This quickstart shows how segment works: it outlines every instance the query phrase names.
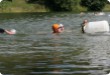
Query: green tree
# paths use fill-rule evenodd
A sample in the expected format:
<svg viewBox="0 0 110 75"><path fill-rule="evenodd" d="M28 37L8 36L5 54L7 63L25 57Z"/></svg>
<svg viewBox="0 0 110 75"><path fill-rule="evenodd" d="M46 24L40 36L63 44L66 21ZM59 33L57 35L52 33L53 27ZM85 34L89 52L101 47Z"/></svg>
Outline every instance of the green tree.
<svg viewBox="0 0 110 75"><path fill-rule="evenodd" d="M54 11L72 11L73 7L73 6L75 3L74 2L78 1L76 0L46 0L46 2L45 3L47 7L48 7Z"/></svg>
<svg viewBox="0 0 110 75"><path fill-rule="evenodd" d="M102 11L105 6L107 2L107 0L81 0L80 5L81 3L81 6L87 7L88 11Z"/></svg>
<svg viewBox="0 0 110 75"><path fill-rule="evenodd" d="M76 11L78 6L80 2L80 0L25 0L29 3L34 3L39 4L43 4L48 8L53 11L71 11L75 10Z"/></svg>
<svg viewBox="0 0 110 75"><path fill-rule="evenodd" d="M47 0L26 0L26 2L31 3L43 3Z"/></svg>

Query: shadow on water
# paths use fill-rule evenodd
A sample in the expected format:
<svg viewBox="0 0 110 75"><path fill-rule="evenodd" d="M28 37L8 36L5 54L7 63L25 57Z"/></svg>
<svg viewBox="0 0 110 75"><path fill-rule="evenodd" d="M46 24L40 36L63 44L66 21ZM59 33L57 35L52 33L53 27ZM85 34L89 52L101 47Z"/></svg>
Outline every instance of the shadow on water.
<svg viewBox="0 0 110 75"><path fill-rule="evenodd" d="M89 19L91 21L100 20L104 20L102 19L108 20L107 15L101 16L93 16L91 13L83 16L78 15L80 14L66 13L29 13L27 14L0 14L2 16L0 17L1 25L0 23L1 28L9 29L13 28L17 30L17 34L13 35L11 35L1 34L0 39L0 67L0 72L5 75L105 75L107 71L108 73L110 70L110 58L110 50L109 46L110 42L109 34L99 35L94 35L82 34L81 31L80 26L81 22L85 19ZM52 34L52 32L51 27L53 23L60 23L64 24L65 27L65 31L61 34L57 35Z"/></svg>

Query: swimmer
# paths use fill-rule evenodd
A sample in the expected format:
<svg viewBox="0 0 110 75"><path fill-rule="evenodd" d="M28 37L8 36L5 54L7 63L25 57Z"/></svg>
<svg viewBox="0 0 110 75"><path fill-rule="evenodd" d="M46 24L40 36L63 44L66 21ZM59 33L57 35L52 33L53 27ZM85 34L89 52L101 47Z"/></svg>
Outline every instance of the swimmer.
<svg viewBox="0 0 110 75"><path fill-rule="evenodd" d="M0 32L1 34L5 33L10 35L15 34L16 34L16 30L14 29L8 30L1 28L0 27Z"/></svg>
<svg viewBox="0 0 110 75"><path fill-rule="evenodd" d="M52 29L54 34L55 33L60 33L64 31L64 27L63 24L53 24Z"/></svg>
<svg viewBox="0 0 110 75"><path fill-rule="evenodd" d="M59 28L60 32L63 32L64 30L64 25L63 24L59 24Z"/></svg>
<svg viewBox="0 0 110 75"><path fill-rule="evenodd" d="M89 21L85 19L82 24L83 26L87 25L88 22Z"/></svg>
<svg viewBox="0 0 110 75"><path fill-rule="evenodd" d="M88 20L85 19L81 25L82 27L82 32L85 33L84 30L84 26L88 24Z"/></svg>

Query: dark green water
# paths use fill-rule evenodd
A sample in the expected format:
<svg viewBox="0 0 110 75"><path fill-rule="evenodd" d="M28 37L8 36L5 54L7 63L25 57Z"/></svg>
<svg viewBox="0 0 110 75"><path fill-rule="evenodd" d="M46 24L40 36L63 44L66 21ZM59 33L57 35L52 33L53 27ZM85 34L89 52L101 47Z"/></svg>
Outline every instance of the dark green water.
<svg viewBox="0 0 110 75"><path fill-rule="evenodd" d="M13 28L17 30L17 34L13 35L0 34L0 72L4 75L104 75L110 72L110 35L94 35L82 34L80 25L84 19L88 19L90 21L94 21L107 20L110 24L110 20L109 13L106 13L106 15L100 16L95 16L90 13L82 16L78 15L80 14L66 13L30 13L26 14L0 14L0 27L3 28L7 29L11 29ZM58 35L56 35L52 34L52 32L51 27L53 23L60 23L64 24L65 28L64 32Z"/></svg>

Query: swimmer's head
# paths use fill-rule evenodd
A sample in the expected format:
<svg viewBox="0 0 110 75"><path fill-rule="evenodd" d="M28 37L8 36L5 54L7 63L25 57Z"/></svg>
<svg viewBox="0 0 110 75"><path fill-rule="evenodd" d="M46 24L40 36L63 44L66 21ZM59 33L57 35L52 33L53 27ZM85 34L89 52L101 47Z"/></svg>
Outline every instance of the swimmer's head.
<svg viewBox="0 0 110 75"><path fill-rule="evenodd" d="M60 24L53 24L52 29L54 34L55 33L59 33L59 30L58 30L60 26L58 25Z"/></svg>
<svg viewBox="0 0 110 75"><path fill-rule="evenodd" d="M84 23L88 23L88 20L85 19L83 22Z"/></svg>
<svg viewBox="0 0 110 75"><path fill-rule="evenodd" d="M53 24L53 26L51 26L55 29L58 29L59 28L59 24Z"/></svg>

